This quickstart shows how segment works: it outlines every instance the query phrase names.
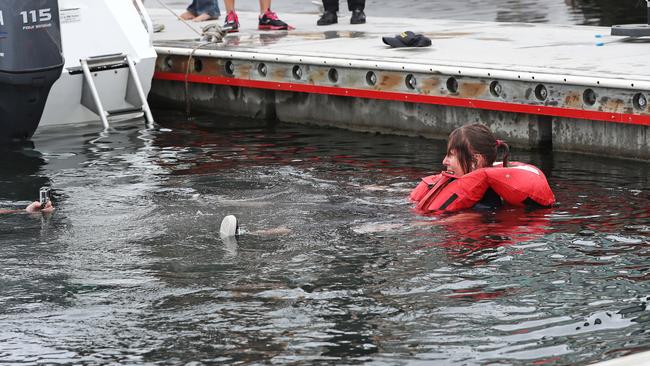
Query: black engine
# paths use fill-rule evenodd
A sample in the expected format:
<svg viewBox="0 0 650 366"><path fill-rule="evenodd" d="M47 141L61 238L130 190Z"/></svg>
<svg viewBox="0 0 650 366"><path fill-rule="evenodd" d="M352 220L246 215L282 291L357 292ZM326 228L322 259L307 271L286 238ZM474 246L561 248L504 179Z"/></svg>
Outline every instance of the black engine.
<svg viewBox="0 0 650 366"><path fill-rule="evenodd" d="M62 52L58 1L54 0L1 0L0 5L0 140L5 141L29 139L38 126L52 85L60 77L64 63Z"/></svg>

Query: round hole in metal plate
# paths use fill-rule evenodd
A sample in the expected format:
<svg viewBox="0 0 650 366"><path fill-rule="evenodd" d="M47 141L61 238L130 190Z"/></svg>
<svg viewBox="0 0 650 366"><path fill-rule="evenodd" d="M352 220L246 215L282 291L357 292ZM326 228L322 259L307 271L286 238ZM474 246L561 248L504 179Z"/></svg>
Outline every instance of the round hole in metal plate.
<svg viewBox="0 0 650 366"><path fill-rule="evenodd" d="M329 68L328 75L329 81L332 83L337 83L339 77L338 72L335 68L331 68L330 70Z"/></svg>
<svg viewBox="0 0 650 366"><path fill-rule="evenodd" d="M414 75L410 74L409 73L406 77L405 81L407 88L413 90L416 88L417 84L417 80Z"/></svg>
<svg viewBox="0 0 650 366"><path fill-rule="evenodd" d="M648 105L646 96L642 93L638 93L634 95L633 100L634 107L639 110L644 110L646 109Z"/></svg>
<svg viewBox="0 0 650 366"><path fill-rule="evenodd" d="M267 75L267 66L263 63L259 63L257 69L259 75L263 77L266 77Z"/></svg>
<svg viewBox="0 0 650 366"><path fill-rule="evenodd" d="M447 81L446 83L447 89L450 93L454 94L458 92L458 82L456 78L454 77L450 77Z"/></svg>
<svg viewBox="0 0 650 366"><path fill-rule="evenodd" d="M490 85L490 93L495 97L500 97L503 90L503 89L500 83L499 82L495 80L496 81L492 81Z"/></svg>
<svg viewBox="0 0 650 366"><path fill-rule="evenodd" d="M535 89L534 93L536 98L540 101L544 101L547 99L548 95L548 91L544 84L538 84Z"/></svg>
<svg viewBox="0 0 650 366"><path fill-rule="evenodd" d="M597 99L597 95L593 89L589 88L584 91L583 96L583 103L589 106L593 106L596 103Z"/></svg>
<svg viewBox="0 0 650 366"><path fill-rule="evenodd" d="M224 68L227 75L233 75L235 71L235 67L232 61L230 60L226 61Z"/></svg>
<svg viewBox="0 0 650 366"><path fill-rule="evenodd" d="M301 80L303 75L303 72L301 66L297 65L296 64L293 68L292 72L294 79L299 80Z"/></svg>
<svg viewBox="0 0 650 366"><path fill-rule="evenodd" d="M370 86L375 86L377 82L377 78L376 74L372 71L368 71L366 75L366 83Z"/></svg>
<svg viewBox="0 0 650 366"><path fill-rule="evenodd" d="M195 72L199 73L202 72L203 68L203 63L201 59L195 58L193 62L194 66L194 68Z"/></svg>

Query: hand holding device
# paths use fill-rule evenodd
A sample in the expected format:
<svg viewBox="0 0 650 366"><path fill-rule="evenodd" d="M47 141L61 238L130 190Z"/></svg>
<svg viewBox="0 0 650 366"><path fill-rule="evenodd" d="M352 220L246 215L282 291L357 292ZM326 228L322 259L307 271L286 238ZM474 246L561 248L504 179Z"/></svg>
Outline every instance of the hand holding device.
<svg viewBox="0 0 650 366"><path fill-rule="evenodd" d="M39 192L39 199L41 207L39 208L44 209L46 206L48 201L50 201L50 188L46 187L42 187Z"/></svg>

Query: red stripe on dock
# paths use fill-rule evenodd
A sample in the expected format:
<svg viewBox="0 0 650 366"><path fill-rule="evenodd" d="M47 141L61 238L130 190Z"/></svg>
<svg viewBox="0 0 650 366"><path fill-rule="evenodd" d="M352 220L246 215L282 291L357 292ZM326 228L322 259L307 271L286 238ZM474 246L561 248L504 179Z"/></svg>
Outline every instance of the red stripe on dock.
<svg viewBox="0 0 650 366"><path fill-rule="evenodd" d="M192 83L227 85L241 87L331 95L408 102L500 111L581 119L650 126L650 115L639 115L564 108L491 101L442 96L437 96L359 89L342 88L331 86L319 86L308 84L277 82L231 78L190 74L186 79ZM154 79L184 82L186 78L185 74L177 73L155 72Z"/></svg>

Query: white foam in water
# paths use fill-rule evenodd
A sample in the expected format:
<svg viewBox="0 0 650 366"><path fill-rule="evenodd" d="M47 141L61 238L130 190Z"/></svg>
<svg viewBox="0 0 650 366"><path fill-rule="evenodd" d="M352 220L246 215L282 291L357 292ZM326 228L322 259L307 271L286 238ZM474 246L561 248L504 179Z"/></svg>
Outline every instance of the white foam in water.
<svg viewBox="0 0 650 366"><path fill-rule="evenodd" d="M630 238L619 236L614 235L610 235L605 238L607 239L621 243L628 244L641 244L643 241L639 239Z"/></svg>

